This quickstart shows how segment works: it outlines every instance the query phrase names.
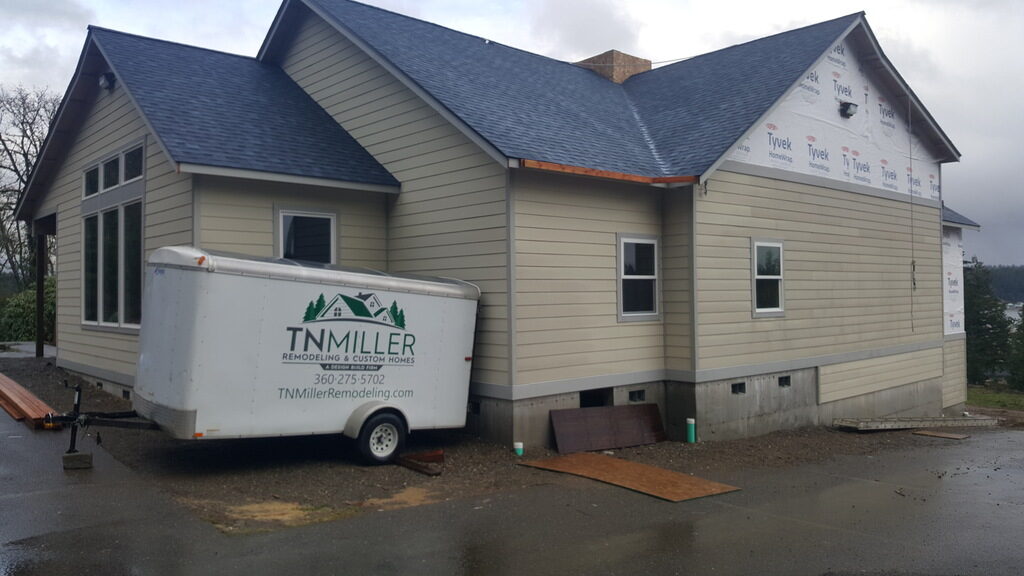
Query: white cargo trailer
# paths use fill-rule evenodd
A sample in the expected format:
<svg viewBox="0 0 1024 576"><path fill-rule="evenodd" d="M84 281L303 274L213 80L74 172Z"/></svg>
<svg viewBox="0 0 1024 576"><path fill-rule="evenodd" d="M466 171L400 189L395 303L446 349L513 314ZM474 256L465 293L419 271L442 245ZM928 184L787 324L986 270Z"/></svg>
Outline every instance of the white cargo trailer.
<svg viewBox="0 0 1024 576"><path fill-rule="evenodd" d="M237 438L340 433L357 440L364 455L380 462L394 457L409 430L463 427L465 422L477 304L481 293L476 286L459 280L396 275L373 271L214 253L188 247L166 247L152 252L146 271L139 362L133 400L135 410L177 438Z"/></svg>

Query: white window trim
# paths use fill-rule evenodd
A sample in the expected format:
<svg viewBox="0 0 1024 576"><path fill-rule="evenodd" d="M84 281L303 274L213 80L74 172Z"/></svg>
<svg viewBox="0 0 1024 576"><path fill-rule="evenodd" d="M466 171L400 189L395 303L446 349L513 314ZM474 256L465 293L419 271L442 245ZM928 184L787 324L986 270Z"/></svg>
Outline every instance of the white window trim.
<svg viewBox="0 0 1024 576"><path fill-rule="evenodd" d="M278 257L284 258L285 231L284 222L285 216L297 216L304 217L325 218L330 220L330 260L329 264L336 265L338 261L337 254L337 214L333 212L324 212L312 210L299 210L282 208L277 211L276 227L277 229L277 249Z"/></svg>
<svg viewBox="0 0 1024 576"><path fill-rule="evenodd" d="M144 179L146 174L146 148L144 142L138 142L124 148L117 152L104 157L100 160L89 165L82 170L81 189L81 196L83 200L99 197L104 194L118 189L127 185ZM142 171L140 175L130 180L125 180L125 154L139 148L142 148ZM118 184L105 188L104 165L115 158L119 159L118 174ZM86 174L94 168L98 169L98 191L94 194L86 196L85 191Z"/></svg>
<svg viewBox="0 0 1024 576"><path fill-rule="evenodd" d="M81 284L80 291L81 299L80 311L81 325L86 326L108 328L123 328L133 330L138 330L142 324L124 322L125 312L125 294L124 283L125 279L124 260L125 241L124 232L125 221L124 214L124 207L135 204L142 204L142 199L136 198L120 204L106 207L82 216L82 237ZM104 316L103 299L105 280L103 268L104 249L103 214L116 211L118 215L118 253L117 257L118 273L118 314L119 322L106 322L102 320ZM97 217L97 320L86 320L85 315L85 238L84 233L85 221L93 217ZM143 205L142 228L144 232L144 207ZM141 255L145 254L145 250L140 250Z"/></svg>
<svg viewBox="0 0 1024 576"><path fill-rule="evenodd" d="M661 319L661 300L662 282L659 277L661 270L659 238L653 235L629 234L617 234L616 265L616 285L617 297L616 301L618 322L647 321L657 321ZM623 312L623 280L654 280L655 286L654 311L650 312ZM635 243L650 244L654 246L654 275L625 275L623 271L624 253L624 247L626 243Z"/></svg>
<svg viewBox="0 0 1024 576"><path fill-rule="evenodd" d="M752 318L775 318L784 317L785 313L785 256L784 241L776 239L769 239L751 238L751 294ZM780 275L757 275L757 248L760 246L778 247L779 251L780 265ZM771 279L779 281L779 306L771 308L757 308L757 279Z"/></svg>

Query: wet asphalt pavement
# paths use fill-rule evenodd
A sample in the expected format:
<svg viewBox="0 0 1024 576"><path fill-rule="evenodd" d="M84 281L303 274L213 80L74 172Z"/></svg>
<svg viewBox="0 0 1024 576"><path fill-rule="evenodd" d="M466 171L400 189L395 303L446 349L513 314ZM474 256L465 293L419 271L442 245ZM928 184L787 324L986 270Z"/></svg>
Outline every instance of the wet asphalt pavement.
<svg viewBox="0 0 1024 576"><path fill-rule="evenodd" d="M887 452L873 457L843 457L821 464L737 472L711 479L742 487L740 492L675 504L592 481L551 473L551 483L477 497L390 511L370 511L352 518L261 534L227 535L198 519L87 441L96 461L93 471L64 472L59 461L67 440L66 433L34 432L0 413L0 576L74 574L687 574L929 574L1024 575L1024 430L973 430L967 441L938 441L923 449Z"/></svg>

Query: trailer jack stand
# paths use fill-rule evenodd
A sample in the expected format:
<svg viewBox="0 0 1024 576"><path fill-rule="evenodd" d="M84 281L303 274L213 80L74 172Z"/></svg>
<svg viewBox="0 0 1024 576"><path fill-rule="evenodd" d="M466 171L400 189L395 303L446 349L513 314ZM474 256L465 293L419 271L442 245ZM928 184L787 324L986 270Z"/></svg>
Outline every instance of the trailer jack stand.
<svg viewBox="0 0 1024 576"><path fill-rule="evenodd" d="M92 425L124 428L145 429L160 429L155 423L140 418L135 411L114 412L110 413L98 412L81 412L81 384L77 384L74 389L75 397L73 408L71 412L62 414L47 414L44 423L63 423L70 424L70 441L68 450L62 456L64 470L92 468L92 453L78 451L77 447L78 433L79 429ZM99 444L99 434L96 434L96 443Z"/></svg>

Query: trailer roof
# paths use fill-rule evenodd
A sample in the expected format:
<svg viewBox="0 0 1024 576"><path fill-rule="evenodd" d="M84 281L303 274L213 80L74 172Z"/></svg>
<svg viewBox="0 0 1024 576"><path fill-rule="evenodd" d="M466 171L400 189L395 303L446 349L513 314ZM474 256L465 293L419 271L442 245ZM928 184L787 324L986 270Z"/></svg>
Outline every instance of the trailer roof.
<svg viewBox="0 0 1024 576"><path fill-rule="evenodd" d="M192 269L215 273L224 273L267 278L392 291L478 300L480 296L480 290L475 284L452 278L389 273L367 268L350 267L277 258L266 258L216 251L210 251L184 246L158 248L150 256L148 262L150 266Z"/></svg>

